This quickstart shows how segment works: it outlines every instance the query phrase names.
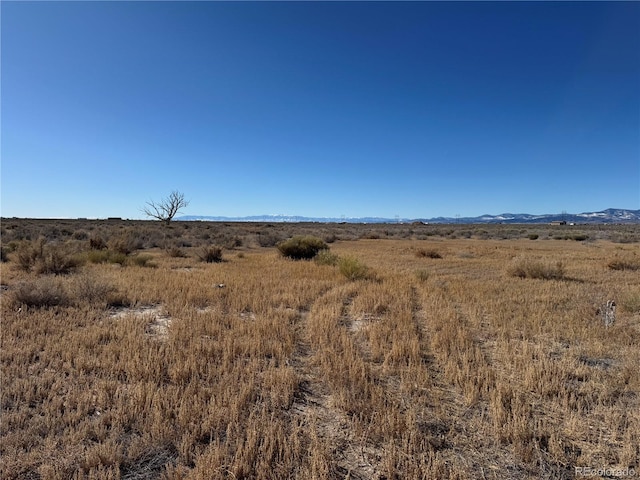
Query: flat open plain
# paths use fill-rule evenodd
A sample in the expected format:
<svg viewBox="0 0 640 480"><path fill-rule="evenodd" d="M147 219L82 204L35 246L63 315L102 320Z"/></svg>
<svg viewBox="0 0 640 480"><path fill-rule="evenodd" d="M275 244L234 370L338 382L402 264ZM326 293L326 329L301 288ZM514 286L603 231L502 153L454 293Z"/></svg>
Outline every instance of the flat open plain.
<svg viewBox="0 0 640 480"><path fill-rule="evenodd" d="M24 220L2 219L1 368L0 478L7 479L232 479L249 478L272 479L501 479L578 478L576 467L640 473L640 226L370 225L295 225L175 223L167 227L153 222ZM319 261L294 261L279 255L276 242L298 233L315 235L327 241L331 252ZM210 244L222 246L222 262L207 263L199 259ZM616 303L614 324L605 328L603 308L609 300ZM358 267L348 279L341 258Z"/></svg>

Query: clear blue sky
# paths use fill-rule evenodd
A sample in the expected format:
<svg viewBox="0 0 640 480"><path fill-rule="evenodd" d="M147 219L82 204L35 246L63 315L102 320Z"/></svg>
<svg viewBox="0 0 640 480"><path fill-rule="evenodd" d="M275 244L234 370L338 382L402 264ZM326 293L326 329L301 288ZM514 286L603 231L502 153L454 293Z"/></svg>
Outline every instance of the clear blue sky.
<svg viewBox="0 0 640 480"><path fill-rule="evenodd" d="M640 2L496 3L438 2L256 2L1 2L1 148L2 216L145 218L140 210L146 201L180 190L192 201L185 214L218 215L285 214L315 216L470 216L508 212L549 213L640 207Z"/></svg>

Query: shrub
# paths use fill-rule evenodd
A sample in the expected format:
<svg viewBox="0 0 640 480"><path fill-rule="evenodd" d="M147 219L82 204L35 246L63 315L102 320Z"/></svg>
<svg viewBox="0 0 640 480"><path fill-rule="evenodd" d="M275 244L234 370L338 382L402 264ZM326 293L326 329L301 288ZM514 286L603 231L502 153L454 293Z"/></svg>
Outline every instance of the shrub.
<svg viewBox="0 0 640 480"><path fill-rule="evenodd" d="M19 268L27 272L34 271L39 274L66 274L71 272L78 268L82 263L79 258L64 251L63 246L46 246L46 239L40 239L34 243L36 244L26 243L18 250L17 261Z"/></svg>
<svg viewBox="0 0 640 480"><path fill-rule="evenodd" d="M608 268L615 270L632 270L630 271L640 270L640 261L632 259L626 259L616 258L608 262Z"/></svg>
<svg viewBox="0 0 640 480"><path fill-rule="evenodd" d="M4 262L3 263L8 261L7 253L7 249L3 246L1 246L0 249L0 262Z"/></svg>
<svg viewBox="0 0 640 480"><path fill-rule="evenodd" d="M324 238L325 243L330 244L330 243L334 243L337 239L337 236L334 234L333 233L326 235Z"/></svg>
<svg viewBox="0 0 640 480"><path fill-rule="evenodd" d="M144 267L156 268L157 264L150 261L154 258L151 255L141 254L129 258L130 263L135 266Z"/></svg>
<svg viewBox="0 0 640 480"><path fill-rule="evenodd" d="M113 239L109 241L109 245L110 249L116 252L121 254L128 255L140 247L139 243L132 234L128 233L124 233Z"/></svg>
<svg viewBox="0 0 640 480"><path fill-rule="evenodd" d="M91 304L101 304L105 306L109 303L110 298L115 291L115 287L96 278L92 275L85 273L75 278L76 279L72 284L73 295L78 302L85 302Z"/></svg>
<svg viewBox="0 0 640 480"><path fill-rule="evenodd" d="M107 248L107 245L103 238L98 236L93 236L89 239L89 243L90 249L95 250L102 250Z"/></svg>
<svg viewBox="0 0 640 480"><path fill-rule="evenodd" d="M16 260L19 268L26 272L30 272L38 259L44 255L44 247L46 240L41 238L33 244L30 242L25 242L18 248L17 253Z"/></svg>
<svg viewBox="0 0 640 480"><path fill-rule="evenodd" d="M223 261L222 252L222 248L215 246L205 246L200 249L196 254L199 259L204 262L209 263L218 263Z"/></svg>
<svg viewBox="0 0 640 480"><path fill-rule="evenodd" d="M611 241L615 243L635 243L640 241L640 235L624 234L613 234L611 237Z"/></svg>
<svg viewBox="0 0 640 480"><path fill-rule="evenodd" d="M124 265L127 260L127 256L124 254L116 252L109 250L101 250L97 251L91 251L87 253L87 260L91 263L108 263Z"/></svg>
<svg viewBox="0 0 640 480"><path fill-rule="evenodd" d="M522 258L515 261L515 263L509 268L508 273L512 276L521 278L544 279L548 280L555 279L563 279L565 276L565 270L563 262L558 262L554 265L550 264L546 264L542 262L525 258Z"/></svg>
<svg viewBox="0 0 640 480"><path fill-rule="evenodd" d="M539 237L539 235L537 234L529 234L528 237L530 240L537 240Z"/></svg>
<svg viewBox="0 0 640 480"><path fill-rule="evenodd" d="M277 245L277 247L282 256L298 260L306 259L307 260L314 258L320 251L328 249L327 244L322 239L311 236L296 236L288 240L282 242Z"/></svg>
<svg viewBox="0 0 640 480"><path fill-rule="evenodd" d="M640 294L630 294L622 299L621 305L625 311L633 314L640 313Z"/></svg>
<svg viewBox="0 0 640 480"><path fill-rule="evenodd" d="M225 238L223 245L227 248L230 249L241 247L243 244L242 238L238 236L233 236L231 237Z"/></svg>
<svg viewBox="0 0 640 480"><path fill-rule="evenodd" d="M73 233L72 237L73 239L82 241L83 240L87 240L89 237L88 233L84 230L77 230Z"/></svg>
<svg viewBox="0 0 640 480"><path fill-rule="evenodd" d="M380 239L380 234L372 231L373 232L363 233L360 238L365 239L372 239L370 240Z"/></svg>
<svg viewBox="0 0 640 480"><path fill-rule="evenodd" d="M314 260L318 265L327 265L334 266L338 264L339 257L337 255L332 253L328 249L321 250L315 257Z"/></svg>
<svg viewBox="0 0 640 480"><path fill-rule="evenodd" d="M101 263L106 263L108 259L109 255L109 251L90 251L86 253L87 259L90 263L98 264Z"/></svg>
<svg viewBox="0 0 640 480"><path fill-rule="evenodd" d="M424 270L419 270L417 271L416 272L416 276L419 281L423 281L423 282L428 280L430 276L430 274L428 271Z"/></svg>
<svg viewBox="0 0 640 480"><path fill-rule="evenodd" d="M418 258L422 258L441 259L442 255L437 251L432 249L427 249L421 248L416 251L416 255Z"/></svg>
<svg viewBox="0 0 640 480"><path fill-rule="evenodd" d="M344 257L339 260L338 264L340 273L350 280L354 280L367 279L372 277L371 272L369 268L356 258L352 257Z"/></svg>
<svg viewBox="0 0 640 480"><path fill-rule="evenodd" d="M12 240L14 241L10 241L6 246L5 249L7 253L11 253L16 251L18 250L20 246L20 242L15 240Z"/></svg>
<svg viewBox="0 0 640 480"><path fill-rule="evenodd" d="M35 271L39 274L51 274L58 275L71 273L81 266L82 263L78 257L66 253L59 247L51 247L53 248L46 249L43 256L39 258L35 265Z"/></svg>
<svg viewBox="0 0 640 480"><path fill-rule="evenodd" d="M258 244L262 247L271 247L275 246L282 241L282 237L281 237L275 233L271 232L265 233L258 232L257 238Z"/></svg>
<svg viewBox="0 0 640 480"><path fill-rule="evenodd" d="M120 264L118 265L124 266L127 261L127 256L123 253L109 251L108 254L108 258L107 262L113 264Z"/></svg>
<svg viewBox="0 0 640 480"><path fill-rule="evenodd" d="M177 246L174 245L166 249L166 252L169 257L176 258L183 258L187 256L185 251Z"/></svg>
<svg viewBox="0 0 640 480"><path fill-rule="evenodd" d="M69 297L61 282L51 277L45 277L19 284L13 293L13 300L15 305L25 305L29 307L46 308L56 306L64 306L70 303Z"/></svg>

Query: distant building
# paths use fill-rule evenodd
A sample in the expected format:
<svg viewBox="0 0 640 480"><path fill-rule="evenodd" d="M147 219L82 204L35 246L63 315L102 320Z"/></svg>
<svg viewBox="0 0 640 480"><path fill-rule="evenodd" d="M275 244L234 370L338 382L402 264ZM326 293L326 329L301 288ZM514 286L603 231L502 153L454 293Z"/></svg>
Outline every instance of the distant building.
<svg viewBox="0 0 640 480"><path fill-rule="evenodd" d="M552 225L565 225L568 223L564 220L559 220L561 221L553 221L549 223Z"/></svg>

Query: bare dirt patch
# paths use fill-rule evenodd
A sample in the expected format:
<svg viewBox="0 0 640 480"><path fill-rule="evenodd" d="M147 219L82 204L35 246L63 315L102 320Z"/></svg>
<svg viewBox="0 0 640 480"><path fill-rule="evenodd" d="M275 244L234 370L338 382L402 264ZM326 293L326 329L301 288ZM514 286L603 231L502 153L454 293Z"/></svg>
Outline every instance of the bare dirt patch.
<svg viewBox="0 0 640 480"><path fill-rule="evenodd" d="M381 316L369 313L364 313L352 318L348 316L348 321L345 322L348 331L352 333L357 333L366 328L373 323L382 319Z"/></svg>
<svg viewBox="0 0 640 480"><path fill-rule="evenodd" d="M123 319L129 317L142 317L149 320L145 328L145 334L152 339L165 340L168 336L172 318L166 313L161 305L144 305L135 307L124 307L115 309L110 313L110 318L119 319Z"/></svg>

